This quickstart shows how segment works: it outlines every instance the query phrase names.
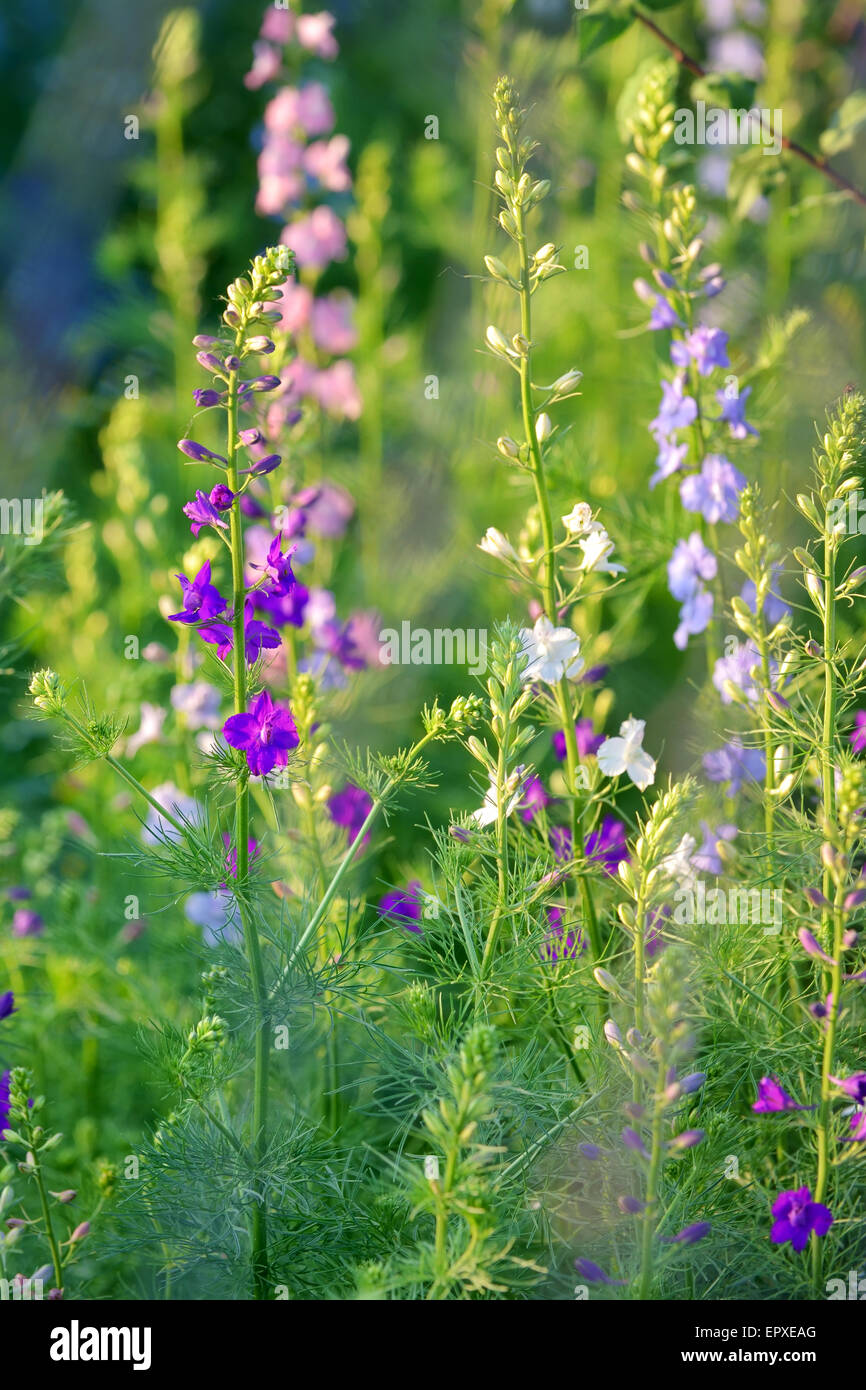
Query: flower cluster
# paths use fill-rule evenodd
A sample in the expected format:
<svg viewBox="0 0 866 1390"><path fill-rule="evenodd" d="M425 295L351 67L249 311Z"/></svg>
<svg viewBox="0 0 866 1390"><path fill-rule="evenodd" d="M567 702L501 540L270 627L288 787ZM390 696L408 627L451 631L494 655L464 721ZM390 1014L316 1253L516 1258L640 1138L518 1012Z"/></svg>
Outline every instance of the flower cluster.
<svg viewBox="0 0 866 1390"><path fill-rule="evenodd" d="M302 80L298 85L282 84L265 106L261 149L258 158L259 189L255 208L263 216L279 218L284 224L280 240L292 250L301 274L299 281L285 286L279 304L279 331L293 340L297 351L281 367L281 388L266 416L266 436L274 440L286 426L297 422L300 404L314 401L327 415L354 420L361 414L361 401L352 364L346 356L357 344L352 296L344 289L317 295L315 282L332 262L343 260L348 250L344 221L329 199L345 200L353 185L347 162L349 143L347 136L333 133L336 118L326 86L316 80ZM333 16L324 11L316 15L299 15L272 6L266 11L247 84L257 88L285 78L305 55L331 61L338 55Z"/></svg>

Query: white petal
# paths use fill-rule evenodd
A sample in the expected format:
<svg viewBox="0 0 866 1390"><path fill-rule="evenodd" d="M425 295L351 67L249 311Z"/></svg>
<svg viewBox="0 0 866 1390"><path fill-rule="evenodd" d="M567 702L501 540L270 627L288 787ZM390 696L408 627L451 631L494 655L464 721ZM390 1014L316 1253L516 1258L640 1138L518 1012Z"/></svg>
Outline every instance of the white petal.
<svg viewBox="0 0 866 1390"><path fill-rule="evenodd" d="M647 786L653 783L655 778L656 762L646 751L640 749L630 757L626 769L630 778L640 790L645 790Z"/></svg>
<svg viewBox="0 0 866 1390"><path fill-rule="evenodd" d="M606 738L599 748L597 754L597 761L602 772L608 776L616 776L625 771L627 746L625 739L618 737Z"/></svg>

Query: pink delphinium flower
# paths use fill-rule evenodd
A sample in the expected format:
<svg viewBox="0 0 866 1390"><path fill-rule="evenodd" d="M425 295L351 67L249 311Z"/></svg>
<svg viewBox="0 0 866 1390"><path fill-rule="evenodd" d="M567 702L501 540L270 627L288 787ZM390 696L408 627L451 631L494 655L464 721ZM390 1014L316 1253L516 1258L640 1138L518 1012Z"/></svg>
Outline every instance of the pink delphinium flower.
<svg viewBox="0 0 866 1390"><path fill-rule="evenodd" d="M355 347L358 339L357 331L352 321L354 302L348 293L336 292L330 295L316 299L313 304L310 317L312 338L319 349L332 355L341 355L350 351Z"/></svg>
<svg viewBox="0 0 866 1390"><path fill-rule="evenodd" d="M328 205L320 205L312 210L309 214L286 226L279 240L294 251L300 268L321 271L332 261L344 259L347 248L347 239L344 225Z"/></svg>

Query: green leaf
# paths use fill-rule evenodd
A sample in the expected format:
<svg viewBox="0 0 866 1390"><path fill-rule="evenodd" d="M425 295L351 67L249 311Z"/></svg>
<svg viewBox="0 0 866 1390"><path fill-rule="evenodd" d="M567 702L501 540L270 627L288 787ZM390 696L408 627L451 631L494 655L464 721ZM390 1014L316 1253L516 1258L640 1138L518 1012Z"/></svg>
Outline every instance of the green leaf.
<svg viewBox="0 0 866 1390"><path fill-rule="evenodd" d="M830 126L820 137L820 148L825 155L830 156L851 146L859 129L866 124L866 91L857 91L848 96L833 116Z"/></svg>
<svg viewBox="0 0 866 1390"><path fill-rule="evenodd" d="M753 109L756 83L735 72L726 71L707 74L703 77L695 79L691 86L692 101L703 100L707 105L727 110Z"/></svg>
<svg viewBox="0 0 866 1390"><path fill-rule="evenodd" d="M583 60L617 38L629 28L632 22L631 14L606 13L608 14L587 14L579 19L578 34L581 60Z"/></svg>
<svg viewBox="0 0 866 1390"><path fill-rule="evenodd" d="M641 0L642 7L651 11L661 11L672 8L676 5L681 3L683 0Z"/></svg>

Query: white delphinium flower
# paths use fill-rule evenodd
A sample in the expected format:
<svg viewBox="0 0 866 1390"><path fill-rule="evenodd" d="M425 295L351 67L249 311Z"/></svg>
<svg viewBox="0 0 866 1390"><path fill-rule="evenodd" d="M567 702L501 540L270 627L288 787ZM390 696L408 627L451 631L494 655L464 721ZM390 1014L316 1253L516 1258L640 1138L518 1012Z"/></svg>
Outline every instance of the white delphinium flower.
<svg viewBox="0 0 866 1390"><path fill-rule="evenodd" d="M518 561L518 556L512 545L501 531L494 527L489 527L483 538L479 543L479 547L483 552L501 560Z"/></svg>
<svg viewBox="0 0 866 1390"><path fill-rule="evenodd" d="M570 513L562 516L562 522L569 536L579 536L600 528L598 523L593 521L592 510L587 502L576 502Z"/></svg>
<svg viewBox="0 0 866 1390"><path fill-rule="evenodd" d="M526 682L538 680L551 685L556 684L566 675L571 679L575 678L585 666L580 654L580 639L572 629L567 627L555 627L546 615L540 615L532 629L521 629L520 634L524 654L528 659L528 663L522 673L522 679Z"/></svg>
<svg viewBox="0 0 866 1390"><path fill-rule="evenodd" d="M472 814L471 818L475 824L482 828L494 823L498 817L499 801L496 775L492 774L489 779L489 784L482 806ZM524 767L518 767L508 779L503 789L503 794L505 801L505 817L510 816L521 798Z"/></svg>
<svg viewBox="0 0 866 1390"><path fill-rule="evenodd" d="M625 772L641 791L654 782L657 763L642 747L646 721L631 718L621 723L619 736L606 738L598 749L597 758L600 769L606 776L618 776Z"/></svg>
<svg viewBox="0 0 866 1390"><path fill-rule="evenodd" d="M161 738L162 728L167 712L165 708L143 701L140 706L140 726L137 732L127 739L125 752L127 757L134 757L140 747L152 743L159 742Z"/></svg>
<svg viewBox="0 0 866 1390"><path fill-rule="evenodd" d="M596 523L589 534L580 538L578 543L584 554L579 567L587 572L614 574L625 573L626 567L616 562L611 562L609 558L614 549L614 543L604 528Z"/></svg>

